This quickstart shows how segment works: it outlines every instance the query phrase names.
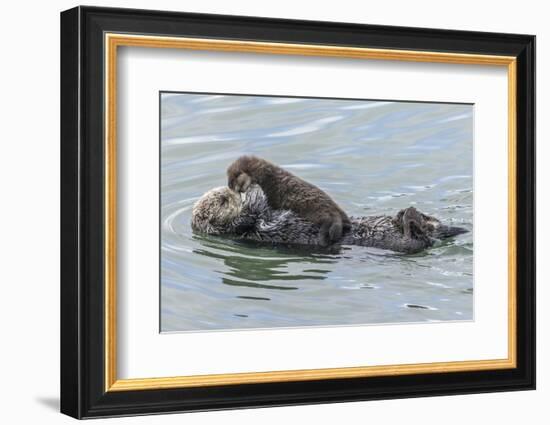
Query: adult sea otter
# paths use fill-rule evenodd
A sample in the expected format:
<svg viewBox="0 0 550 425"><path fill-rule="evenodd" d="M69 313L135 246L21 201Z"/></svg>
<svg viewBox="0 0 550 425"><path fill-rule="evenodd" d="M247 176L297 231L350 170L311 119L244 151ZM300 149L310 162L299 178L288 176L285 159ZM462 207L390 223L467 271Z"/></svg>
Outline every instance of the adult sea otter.
<svg viewBox="0 0 550 425"><path fill-rule="evenodd" d="M267 197L260 186L252 184L244 194L240 194L226 187L215 188L205 193L193 206L191 225L194 231L208 234L269 243L314 246L323 246L319 240L320 225L303 218L291 210L274 209L270 207ZM464 228L445 225L435 218L422 213L413 207L400 210L395 216L382 215L378 216L350 217L350 228L336 243L340 245L357 245L392 250L397 252L411 254L430 247L437 241L467 232Z"/></svg>

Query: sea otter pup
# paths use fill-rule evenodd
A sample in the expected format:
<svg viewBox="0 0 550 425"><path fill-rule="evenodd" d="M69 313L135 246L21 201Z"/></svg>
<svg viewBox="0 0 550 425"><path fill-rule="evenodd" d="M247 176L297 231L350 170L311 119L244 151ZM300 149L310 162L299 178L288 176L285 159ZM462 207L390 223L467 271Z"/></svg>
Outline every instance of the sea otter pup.
<svg viewBox="0 0 550 425"><path fill-rule="evenodd" d="M228 236L240 239L280 244L319 246L319 226L301 217L289 210L274 210L268 203L267 198L259 186L253 184L245 194L244 200L235 192L226 187L213 189L204 194L193 206L191 225L194 231L213 235ZM443 224L435 218L422 213L412 207L399 211L395 216L382 216L350 217L351 229L341 238L340 243L346 245L358 245L386 249L408 254L417 252L432 246L436 240L450 237L467 232L464 228L448 226Z"/></svg>
<svg viewBox="0 0 550 425"><path fill-rule="evenodd" d="M323 190L276 165L266 160L253 156L241 156L227 168L228 187L238 192L246 192L251 184L259 184L267 198L270 207L275 210L289 210L319 227L319 245L326 246L340 240L342 236L351 226L350 220L344 211Z"/></svg>

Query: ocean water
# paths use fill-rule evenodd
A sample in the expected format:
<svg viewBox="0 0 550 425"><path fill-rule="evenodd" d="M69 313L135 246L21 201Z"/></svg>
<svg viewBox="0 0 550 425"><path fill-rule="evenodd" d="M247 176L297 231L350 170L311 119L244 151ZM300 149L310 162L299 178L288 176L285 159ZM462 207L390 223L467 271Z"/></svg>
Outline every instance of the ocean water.
<svg viewBox="0 0 550 425"><path fill-rule="evenodd" d="M161 220L160 225L161 247L161 332L432 322L473 320L473 105L381 101L296 98L260 96L161 93ZM192 205L203 193L214 187L226 185L226 167L242 154L253 154L270 160L324 189L350 216L392 214L411 205L450 224L462 226L471 231L414 255L406 255L370 248L349 246L336 253L256 245L226 238L193 234L190 225Z"/></svg>

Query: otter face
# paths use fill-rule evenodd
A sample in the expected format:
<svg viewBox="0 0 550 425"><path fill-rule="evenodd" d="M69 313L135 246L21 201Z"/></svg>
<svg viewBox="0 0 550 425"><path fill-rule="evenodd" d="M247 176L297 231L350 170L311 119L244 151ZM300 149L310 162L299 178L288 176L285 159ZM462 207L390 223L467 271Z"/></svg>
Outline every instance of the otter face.
<svg viewBox="0 0 550 425"><path fill-rule="evenodd" d="M253 182L251 177L247 173L240 170L236 167L230 167L227 172L228 178L228 187L238 193L242 192L242 193L246 192Z"/></svg>
<svg viewBox="0 0 550 425"><path fill-rule="evenodd" d="M250 170L254 163L259 161L259 159L253 156L241 156L230 165L227 170L228 184L229 188L237 192L246 192L251 185L255 182L251 175Z"/></svg>
<svg viewBox="0 0 550 425"><path fill-rule="evenodd" d="M236 163L231 164L227 170L227 174L228 182L227 180L228 187L234 190L235 183L237 179L243 172L241 169L240 164Z"/></svg>
<svg viewBox="0 0 550 425"><path fill-rule="evenodd" d="M241 212L241 196L227 187L218 187L207 192L194 204L192 212L192 220L191 225L194 230L210 234L222 234L230 232L234 220L238 217Z"/></svg>

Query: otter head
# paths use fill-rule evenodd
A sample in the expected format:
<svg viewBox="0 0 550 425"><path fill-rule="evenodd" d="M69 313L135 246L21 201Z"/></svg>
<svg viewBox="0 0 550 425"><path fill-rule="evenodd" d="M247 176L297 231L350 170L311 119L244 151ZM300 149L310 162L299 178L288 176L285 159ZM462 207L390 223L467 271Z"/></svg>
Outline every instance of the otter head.
<svg viewBox="0 0 550 425"><path fill-rule="evenodd" d="M227 187L218 187L208 191L194 204L192 212L192 220L191 225L194 230L210 234L222 234L231 232L235 221L239 216L241 212L242 204L240 195Z"/></svg>
<svg viewBox="0 0 550 425"><path fill-rule="evenodd" d="M258 157L244 155L240 157L231 164L227 169L228 185L229 188L237 192L246 192L253 183L257 183L252 176L255 167L260 161Z"/></svg>

